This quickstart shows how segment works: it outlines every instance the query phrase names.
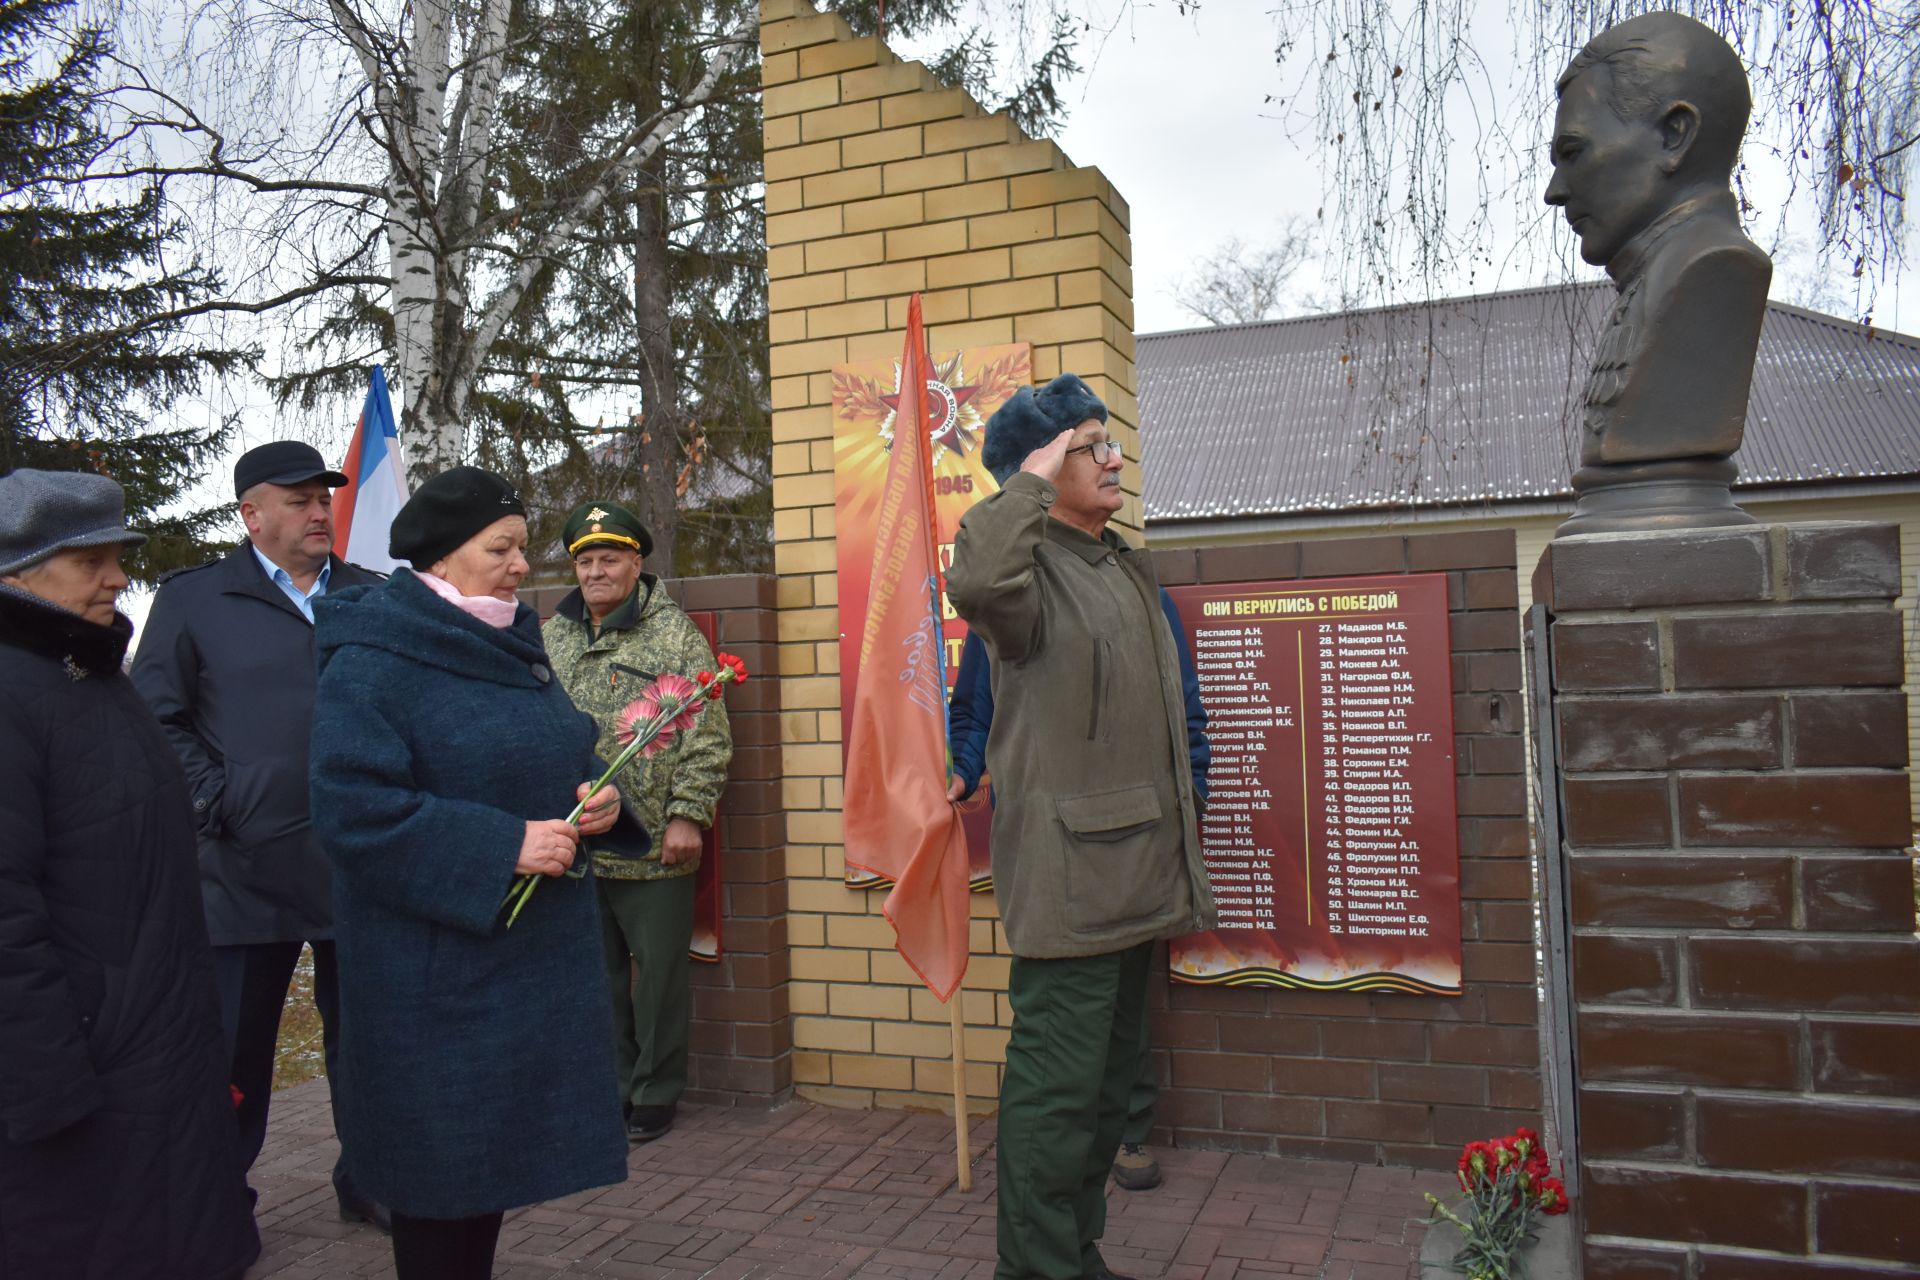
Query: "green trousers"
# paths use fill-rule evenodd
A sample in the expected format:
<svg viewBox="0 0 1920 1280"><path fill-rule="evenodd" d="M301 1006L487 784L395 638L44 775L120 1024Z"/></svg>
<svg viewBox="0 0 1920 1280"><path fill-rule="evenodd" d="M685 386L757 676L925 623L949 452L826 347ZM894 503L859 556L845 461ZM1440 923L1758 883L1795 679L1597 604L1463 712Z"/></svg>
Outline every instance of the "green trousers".
<svg viewBox="0 0 1920 1280"><path fill-rule="evenodd" d="M1008 983L1013 1020L1001 1090L997 1141L998 1261L995 1280L1081 1280L1103 1266L1097 1244L1106 1223L1105 1185L1127 1118L1129 1094L1139 1075L1150 942L1123 951L1092 957L1042 960L1014 957Z"/></svg>
<svg viewBox="0 0 1920 1280"><path fill-rule="evenodd" d="M636 1106L670 1106L677 1103L686 1087L691 1008L689 947L694 923L695 875L656 880L597 879L607 979L614 1018L617 1059L624 1103Z"/></svg>
<svg viewBox="0 0 1920 1280"><path fill-rule="evenodd" d="M1145 1145L1152 1129L1154 1108L1157 1097L1157 1084L1149 1051L1150 1037L1150 1018L1143 1012L1140 1021L1140 1033L1138 1049L1139 1059L1135 1077L1129 1092L1126 1117L1121 1136L1122 1144Z"/></svg>

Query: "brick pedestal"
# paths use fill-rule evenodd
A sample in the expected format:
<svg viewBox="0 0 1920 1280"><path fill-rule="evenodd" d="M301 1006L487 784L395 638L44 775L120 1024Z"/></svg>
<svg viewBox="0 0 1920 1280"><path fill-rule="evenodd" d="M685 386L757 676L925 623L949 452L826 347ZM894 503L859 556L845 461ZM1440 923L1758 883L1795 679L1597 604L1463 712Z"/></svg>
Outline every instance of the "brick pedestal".
<svg viewBox="0 0 1920 1280"><path fill-rule="evenodd" d="M1553 700L1573 950L1574 1035L1588 1280L1779 1280L1911 1274L1920 1256L1920 949L1917 939L1902 668L1897 529L1889 525L1811 524L1570 539L1553 544L1535 572L1534 594L1553 614Z"/></svg>

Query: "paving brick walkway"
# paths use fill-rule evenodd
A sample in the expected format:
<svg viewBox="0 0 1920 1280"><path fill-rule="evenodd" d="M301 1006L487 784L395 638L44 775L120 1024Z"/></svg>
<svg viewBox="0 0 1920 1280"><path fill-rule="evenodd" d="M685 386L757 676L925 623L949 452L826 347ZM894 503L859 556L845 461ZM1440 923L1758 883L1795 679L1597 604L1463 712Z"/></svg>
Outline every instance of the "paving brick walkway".
<svg viewBox="0 0 1920 1280"><path fill-rule="evenodd" d="M973 1190L957 1190L950 1117L892 1111L859 1112L795 1103L769 1113L685 1105L670 1136L632 1151L628 1182L508 1215L502 1235L495 1280L593 1276L629 1280L892 1277L902 1280L988 1280L994 1263L994 1121L972 1124ZM1341 1280L1416 1280L1424 1190L1445 1191L1451 1179L1431 1172L1222 1153L1160 1150L1164 1185L1142 1194L1111 1188L1104 1254L1111 1268L1142 1280L1260 1280L1271 1275ZM276 1095L267 1145L254 1171L266 1252L248 1280L333 1280L338 1277L392 1277L386 1237L338 1220L328 1177L336 1152L324 1082L313 1082Z"/></svg>

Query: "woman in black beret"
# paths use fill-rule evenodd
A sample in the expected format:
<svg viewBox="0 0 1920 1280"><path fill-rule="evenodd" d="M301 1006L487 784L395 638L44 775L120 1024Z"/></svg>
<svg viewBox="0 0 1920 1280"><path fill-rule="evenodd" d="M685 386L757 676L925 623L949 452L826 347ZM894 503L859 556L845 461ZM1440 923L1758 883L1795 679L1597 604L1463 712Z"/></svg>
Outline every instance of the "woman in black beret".
<svg viewBox="0 0 1920 1280"><path fill-rule="evenodd" d="M410 564L380 585L331 594L315 603L319 674L311 769L314 822L334 867L342 1019L339 1127L356 1187L393 1209L393 1245L399 1279L489 1277L503 1211L625 1180L625 1144L592 881L562 874L589 865L579 840L645 842L637 824L619 823L618 795L602 790L575 829L562 820L597 775L594 720L575 709L549 668L535 613L514 594L527 569L525 508L508 482L480 468L457 467L425 482L393 521L391 555ZM509 930L501 906L518 875L547 876Z"/></svg>

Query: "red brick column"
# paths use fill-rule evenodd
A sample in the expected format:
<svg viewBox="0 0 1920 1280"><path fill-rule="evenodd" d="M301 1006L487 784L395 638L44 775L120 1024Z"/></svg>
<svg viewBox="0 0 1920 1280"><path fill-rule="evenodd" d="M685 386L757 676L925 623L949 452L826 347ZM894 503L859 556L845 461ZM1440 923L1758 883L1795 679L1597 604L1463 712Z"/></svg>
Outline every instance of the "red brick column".
<svg viewBox="0 0 1920 1280"><path fill-rule="evenodd" d="M781 797L780 708L775 621L775 578L770 575L730 575L668 582L669 593L685 610L715 613L717 647L740 657L755 678L725 694L734 747L727 788L721 800L720 832L724 906L721 962L694 965L694 1003L688 1099L694 1101L763 1105L785 1099L792 1089L792 1046L788 996L790 972L785 869L786 819Z"/></svg>
<svg viewBox="0 0 1920 1280"><path fill-rule="evenodd" d="M1576 1069L1588 1280L1784 1280L1910 1274L1920 1258L1920 947L1916 937L1901 646L1897 529L1890 525L1812 524L1569 539L1552 545L1535 574L1535 596L1553 612L1553 679L1573 953Z"/></svg>

